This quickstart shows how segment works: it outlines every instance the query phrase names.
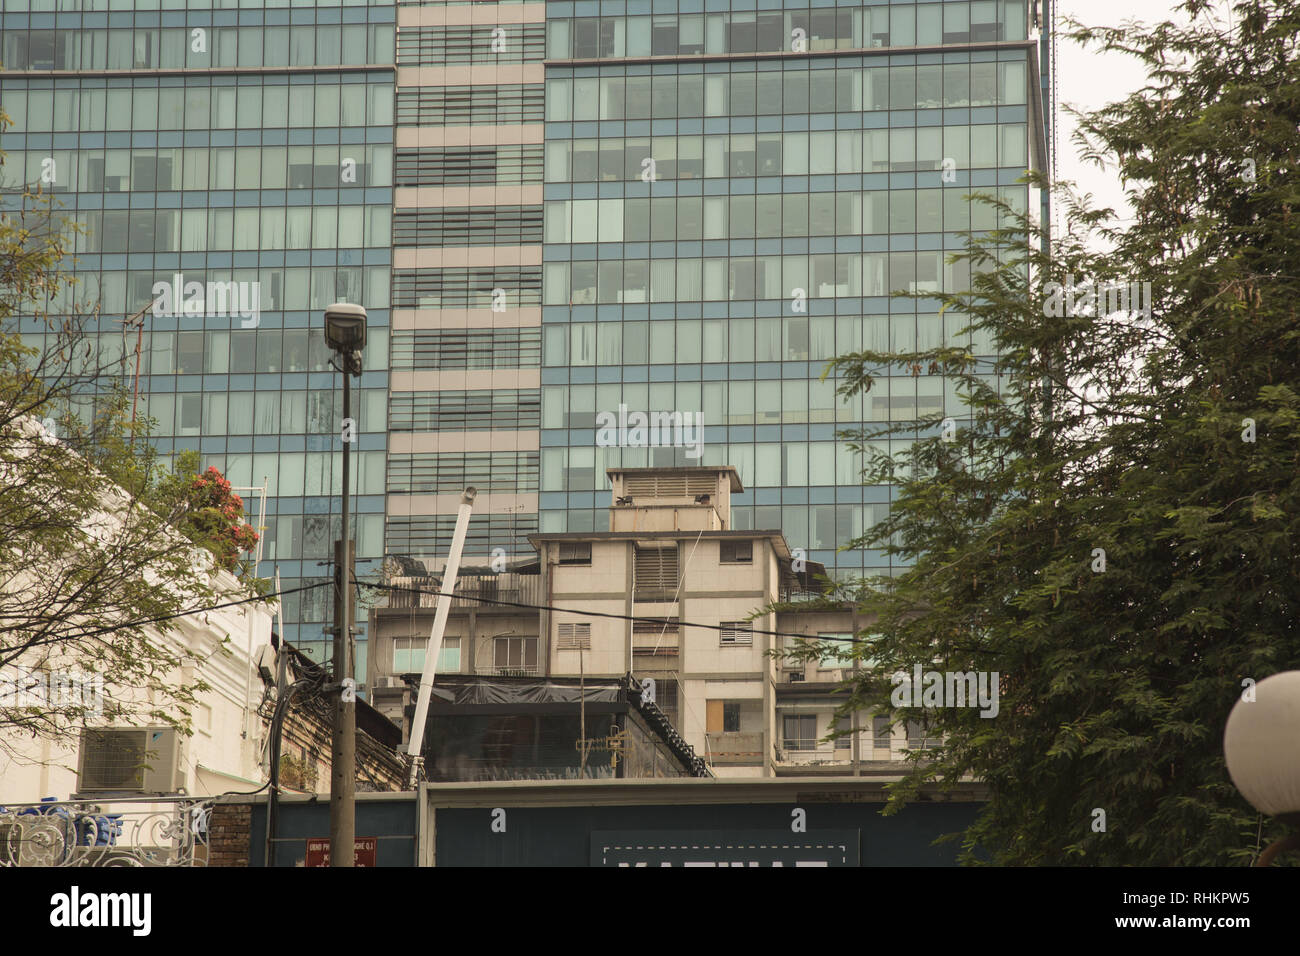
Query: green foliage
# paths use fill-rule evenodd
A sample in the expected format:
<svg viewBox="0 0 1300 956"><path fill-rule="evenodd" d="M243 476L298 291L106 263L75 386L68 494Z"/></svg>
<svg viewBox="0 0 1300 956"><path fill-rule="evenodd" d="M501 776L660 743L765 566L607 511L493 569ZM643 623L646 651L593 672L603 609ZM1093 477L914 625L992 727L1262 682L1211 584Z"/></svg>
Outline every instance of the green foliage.
<svg viewBox="0 0 1300 956"><path fill-rule="evenodd" d="M1296 57L1300 7L1282 2L1237 2L1231 27L1215 26L1192 1L1193 25L1076 30L1076 39L1135 54L1150 68L1147 88L1080 121L1085 154L1115 163L1131 197L1135 219L1127 225L1062 191L1066 214L1048 255L1034 222L1001 204L1002 229L968 237L973 289L941 302L991 334L1000 358L979 359L958 345L907 354L863 352L835 360L846 394L866 389L889 366L960 378L969 408L945 441L938 418L856 435L859 447L880 434L919 438L902 454L873 456L867 480L901 484L890 517L852 545L880 547L911 567L862 596L876 639L856 653L880 663L854 686L850 707L889 706L890 675L921 662L928 670L1000 672L1002 705L996 719L963 708L896 709L897 719L925 719L945 740L893 790L894 809L926 781L983 780L992 799L963 840L966 860L1006 864L1243 865L1280 829L1241 799L1226 774L1221 733L1244 680L1300 667L1297 614L1300 604L1300 324L1295 311L1300 292L1300 70ZM1048 284L1069 277L1152 283L1152 314L1047 314ZM1094 808L1106 811L1106 832L1093 832Z"/></svg>

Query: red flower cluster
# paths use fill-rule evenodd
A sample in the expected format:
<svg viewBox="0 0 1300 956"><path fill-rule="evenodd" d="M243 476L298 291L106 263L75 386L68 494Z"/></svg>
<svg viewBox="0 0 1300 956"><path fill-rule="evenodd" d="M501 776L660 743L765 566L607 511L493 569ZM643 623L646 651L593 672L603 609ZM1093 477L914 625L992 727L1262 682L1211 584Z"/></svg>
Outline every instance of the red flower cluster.
<svg viewBox="0 0 1300 956"><path fill-rule="evenodd" d="M239 554L254 549L259 537L256 531L243 520L243 500L233 492L230 483L213 465L202 475L195 476L191 483L192 498L190 516L191 527L202 541L214 552L220 565L227 569L233 569L237 563Z"/></svg>

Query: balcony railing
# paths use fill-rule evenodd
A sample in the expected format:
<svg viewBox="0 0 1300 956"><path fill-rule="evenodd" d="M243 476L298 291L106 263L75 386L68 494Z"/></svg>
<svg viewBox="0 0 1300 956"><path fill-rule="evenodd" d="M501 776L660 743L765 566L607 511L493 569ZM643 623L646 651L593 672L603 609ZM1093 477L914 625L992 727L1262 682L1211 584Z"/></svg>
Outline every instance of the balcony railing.
<svg viewBox="0 0 1300 956"><path fill-rule="evenodd" d="M503 666L493 667L492 672L493 676L510 677L520 677L535 676L540 673L540 666L535 664L533 665L519 665Z"/></svg>
<svg viewBox="0 0 1300 956"><path fill-rule="evenodd" d="M0 867L153 867L206 866L208 855L208 828L212 805L210 800L180 797L106 798L99 801L45 801L35 804L8 804L0 807Z"/></svg>
<svg viewBox="0 0 1300 956"><path fill-rule="evenodd" d="M708 761L715 764L738 763L750 763L761 760L764 755L764 734L760 732L706 732L707 750L705 756Z"/></svg>
<svg viewBox="0 0 1300 956"><path fill-rule="evenodd" d="M783 747L777 747L775 757L778 764L803 766L804 765L852 763L852 750L848 748L836 748L827 744L810 741L794 740L787 739ZM870 757L869 753L864 756Z"/></svg>
<svg viewBox="0 0 1300 956"><path fill-rule="evenodd" d="M489 575L467 575L458 577L451 605L452 610L472 608L489 609L500 607L510 611L509 604L543 604L540 575L531 575L503 572ZM391 586L404 589L389 592L388 609L435 608L441 586L441 577L393 577L389 582ZM519 607L518 612L527 613L527 609ZM509 602L505 604L495 604L491 602Z"/></svg>

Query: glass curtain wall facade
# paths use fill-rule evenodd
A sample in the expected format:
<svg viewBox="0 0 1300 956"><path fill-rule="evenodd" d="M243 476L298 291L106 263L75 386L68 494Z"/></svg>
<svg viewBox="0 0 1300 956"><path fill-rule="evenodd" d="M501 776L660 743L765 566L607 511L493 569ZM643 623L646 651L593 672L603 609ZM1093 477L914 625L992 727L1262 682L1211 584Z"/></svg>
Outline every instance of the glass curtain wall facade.
<svg viewBox="0 0 1300 956"><path fill-rule="evenodd" d="M888 557L878 552L836 554L834 549L884 517L890 503L890 486L862 486L859 461L835 435L838 429L937 414L967 418L952 381L902 368L888 370L869 394L845 404L819 376L828 358L860 349L905 350L954 343L965 318L913 300L891 300L890 291L964 290L970 277L944 259L963 246L958 230L997 228L988 208L962 199L972 190L996 193L1023 211L1031 198L1017 178L1043 158L1043 125L1037 94L1038 41L1034 15L1021 0L927 3L857 3L790 9L760 0L591 0L547 3L539 522L542 532L606 530L609 466L732 464L747 490L732 501L735 528L778 529L811 559L846 572L888 573ZM619 415L623 412L703 414L703 454L651 431L643 448L631 432L619 447L597 429L599 414ZM978 355L990 355L990 342L976 338L965 343Z"/></svg>
<svg viewBox="0 0 1300 956"><path fill-rule="evenodd" d="M123 334L122 319L151 303L154 283L228 283L250 308L236 316L207 299L196 311L146 316L139 366L140 413L158 420L156 444L166 453L193 448L238 486L267 486L267 524L260 572L269 577L278 564L285 589L328 578L340 512L341 383L321 334L323 306L339 299L367 305L370 330L355 406L360 432L354 456L359 572L375 566L383 555L390 298L395 12L392 2L268 0L5 0L0 7L0 102L14 123L3 135L5 188L40 182L87 231L76 242L79 299L98 301L100 362L118 359L128 391L134 377L136 333ZM329 587L285 598L286 637L315 656L328 655ZM241 492L255 521L261 492ZM365 641L358 646L358 672L364 673Z"/></svg>
<svg viewBox="0 0 1300 956"><path fill-rule="evenodd" d="M340 381L321 336L322 307L339 299L366 305L371 327L356 404L356 533L361 574L390 557L409 573L437 569L447 554L462 487L479 488L465 560L527 558L529 533L605 530L608 467L669 464L734 464L747 490L732 501L735 528L779 529L812 560L848 571L888 570L882 554L833 551L886 514L890 487L867 487L837 430L940 412L961 419L965 410L944 378L892 369L868 395L846 405L819 376L826 360L851 350L922 348L953 340L964 319L887 293L964 288L968 277L944 262L965 228L995 228L988 211L961 198L973 189L997 192L1023 209L1032 197L1016 181L1027 165L1046 168L1043 104L1051 67L1036 5L1025 0L824 3L790 8L762 0L583 0L579 2L370 2L359 0L0 0L0 102L14 121L3 137L5 186L41 182L88 231L76 241L82 297L101 302L100 356L119 359L128 388L135 368L134 334L124 337L120 320L148 304L157 281L257 283L258 320L209 314L148 315L140 358L139 393L165 453L193 447L240 486L269 486L262 574L279 565L286 588L326 579L338 530ZM596 431L598 413L617 415L623 412L701 414L703 448L613 446ZM328 653L329 588L285 599L286 637L317 656Z"/></svg>

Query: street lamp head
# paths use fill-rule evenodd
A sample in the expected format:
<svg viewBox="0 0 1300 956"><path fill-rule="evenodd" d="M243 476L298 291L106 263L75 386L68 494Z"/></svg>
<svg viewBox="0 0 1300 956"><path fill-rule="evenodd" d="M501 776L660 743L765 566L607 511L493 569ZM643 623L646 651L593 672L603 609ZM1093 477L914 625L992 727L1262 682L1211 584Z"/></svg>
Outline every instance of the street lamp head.
<svg viewBox="0 0 1300 956"><path fill-rule="evenodd" d="M1253 699L1238 699L1230 714L1224 731L1224 755L1230 777L1238 790L1256 809L1267 815L1300 821L1300 764L1296 760L1296 743L1300 738L1300 671L1286 671L1264 678L1253 687Z"/></svg>
<svg viewBox="0 0 1300 956"><path fill-rule="evenodd" d="M347 303L335 303L328 306L325 311L325 335L328 346L333 350L346 355L360 351L365 347L367 315L363 306Z"/></svg>

